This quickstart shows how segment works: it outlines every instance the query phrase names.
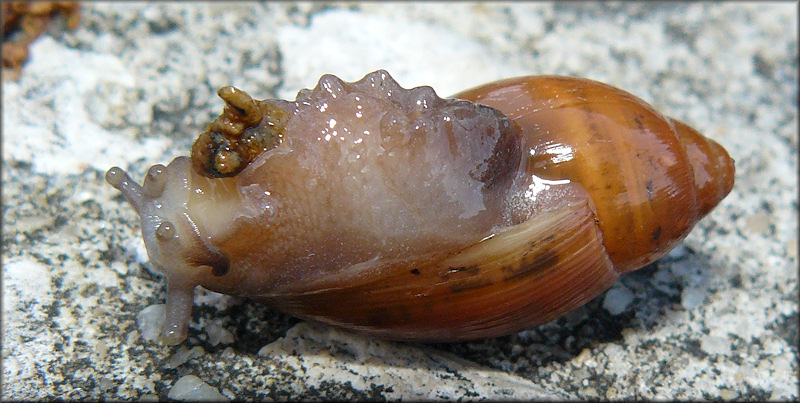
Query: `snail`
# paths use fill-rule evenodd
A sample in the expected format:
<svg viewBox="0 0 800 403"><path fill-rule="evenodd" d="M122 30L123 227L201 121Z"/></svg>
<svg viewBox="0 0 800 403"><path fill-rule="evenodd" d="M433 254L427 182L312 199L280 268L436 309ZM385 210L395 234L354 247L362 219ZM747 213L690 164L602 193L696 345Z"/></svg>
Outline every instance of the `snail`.
<svg viewBox="0 0 800 403"><path fill-rule="evenodd" d="M167 276L166 319L162 332L164 342L176 345L187 337L195 286L256 300L292 315L387 339L443 342L495 337L528 329L577 308L610 287L620 275L653 262L679 243L733 188L734 163L723 148L682 122L663 116L632 94L595 81L561 76L528 76L491 83L442 99L428 85L404 90L386 71L378 70L351 84L324 74L315 88L300 90L295 101L253 99L245 92L230 86L218 90L226 108L195 141L190 154L150 168L141 186L119 167L110 168L105 179L122 193L140 216L144 242L153 265Z"/></svg>

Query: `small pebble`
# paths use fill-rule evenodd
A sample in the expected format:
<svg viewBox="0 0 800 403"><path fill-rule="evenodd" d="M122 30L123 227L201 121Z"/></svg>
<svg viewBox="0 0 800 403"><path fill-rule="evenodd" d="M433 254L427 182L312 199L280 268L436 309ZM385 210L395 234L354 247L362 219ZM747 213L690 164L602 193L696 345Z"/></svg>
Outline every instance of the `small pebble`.
<svg viewBox="0 0 800 403"><path fill-rule="evenodd" d="M186 375L179 379L170 390L167 396L170 399L185 401L230 401L215 388L205 383L198 377L194 375Z"/></svg>

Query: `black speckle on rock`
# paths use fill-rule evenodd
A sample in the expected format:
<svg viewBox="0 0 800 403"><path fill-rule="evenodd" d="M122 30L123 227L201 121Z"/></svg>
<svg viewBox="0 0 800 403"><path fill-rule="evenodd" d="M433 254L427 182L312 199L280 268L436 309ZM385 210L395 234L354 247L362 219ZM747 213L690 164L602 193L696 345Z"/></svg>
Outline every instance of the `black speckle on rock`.
<svg viewBox="0 0 800 403"><path fill-rule="evenodd" d="M53 227L56 230L64 226L68 221L67 217L61 214L60 214L55 218L54 222Z"/></svg>
<svg viewBox="0 0 800 403"><path fill-rule="evenodd" d="M798 330L800 327L800 322L798 319L798 313L796 312L789 315L781 315L773 322L767 328L773 331L787 343L789 347L797 351L797 347L800 343L800 337L798 334Z"/></svg>
<svg viewBox="0 0 800 403"><path fill-rule="evenodd" d="M760 54L757 54L753 56L752 62L754 66L756 73L766 78L771 78L773 74L774 70L774 66L770 63Z"/></svg>
<svg viewBox="0 0 800 403"><path fill-rule="evenodd" d="M386 401L387 399L383 394L385 389L385 385L379 385L371 384L370 390L361 390L355 389L349 380L343 384L329 381L322 381L317 388L309 388L300 396L300 400L317 400L321 399L325 400L362 401Z"/></svg>
<svg viewBox="0 0 800 403"><path fill-rule="evenodd" d="M736 273L731 277L730 282L731 286L735 288L742 288L743 282L743 281L742 277L740 273Z"/></svg>
<svg viewBox="0 0 800 403"><path fill-rule="evenodd" d="M18 169L24 171L30 171L32 167L32 163L28 161L13 161L13 168Z"/></svg>
<svg viewBox="0 0 800 403"><path fill-rule="evenodd" d="M700 359L704 359L708 357L708 353L702 349L700 340L692 338L687 338L683 343L685 351L689 353L693 356Z"/></svg>
<svg viewBox="0 0 800 403"><path fill-rule="evenodd" d="M250 301L245 301L241 303L233 304L230 308L220 312L217 308L200 305L194 307L198 315L219 318L223 321L219 324L233 333L235 341L232 347L238 351L255 355L263 346L273 342L286 334L289 328L300 322L300 320L292 316L269 308L264 305ZM224 344L216 347L210 346L203 346L209 351L225 348Z"/></svg>

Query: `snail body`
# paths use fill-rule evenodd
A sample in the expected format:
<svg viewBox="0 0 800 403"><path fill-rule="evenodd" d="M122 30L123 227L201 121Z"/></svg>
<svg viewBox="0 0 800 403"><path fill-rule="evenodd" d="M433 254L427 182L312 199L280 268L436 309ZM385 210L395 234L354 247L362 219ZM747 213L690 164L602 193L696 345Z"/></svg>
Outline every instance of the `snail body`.
<svg viewBox="0 0 800 403"><path fill-rule="evenodd" d="M140 215L144 240L152 263L168 276L167 319L163 332L166 343L177 344L186 338L196 285L223 293L253 298L292 315L394 340L456 341L510 334L546 322L580 306L611 286L620 273L634 270L662 256L686 236L694 224L722 200L732 189L734 164L723 148L684 124L659 114L644 102L623 91L590 80L552 76L524 77L488 84L442 100L430 87L403 88L381 69L351 84L325 74L314 89L299 91L296 101L256 100L230 86L219 91L226 109L195 141L190 156L150 168L141 187L117 166L107 172L107 181L122 192Z"/></svg>

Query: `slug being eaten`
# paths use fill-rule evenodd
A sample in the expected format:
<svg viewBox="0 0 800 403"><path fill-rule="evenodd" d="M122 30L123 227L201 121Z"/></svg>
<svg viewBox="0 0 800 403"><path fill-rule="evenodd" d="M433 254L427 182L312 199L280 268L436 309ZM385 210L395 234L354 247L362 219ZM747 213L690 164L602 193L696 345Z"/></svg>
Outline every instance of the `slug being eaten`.
<svg viewBox="0 0 800 403"><path fill-rule="evenodd" d="M402 89L385 70L378 70L351 84L325 74L314 89L299 91L296 101L255 100L241 90L225 86L218 93L226 103L225 111L195 140L190 157L177 157L168 166L151 166L141 187L117 166L107 171L106 180L122 192L140 216L144 241L153 265L166 274L168 285L165 342L176 345L187 337L195 287L256 299L286 313L368 334L398 340L453 341L500 336L533 327L579 307L611 286L620 274L656 261L684 238L694 225L733 189L734 163L723 148L683 123L663 116L643 101L619 89L587 79L553 76L529 76L491 83L442 100L429 86Z"/></svg>

